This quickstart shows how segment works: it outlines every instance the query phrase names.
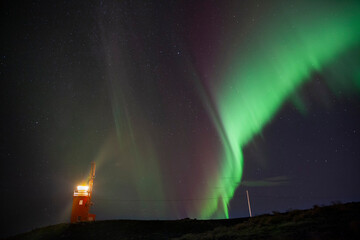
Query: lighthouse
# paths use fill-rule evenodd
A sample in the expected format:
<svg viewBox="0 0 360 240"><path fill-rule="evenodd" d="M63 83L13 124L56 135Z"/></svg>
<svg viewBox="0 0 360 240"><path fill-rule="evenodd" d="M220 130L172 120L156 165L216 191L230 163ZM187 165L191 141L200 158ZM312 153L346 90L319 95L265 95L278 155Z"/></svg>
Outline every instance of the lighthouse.
<svg viewBox="0 0 360 240"><path fill-rule="evenodd" d="M95 176L95 162L91 162L91 169L89 177L88 185L78 185L73 194L73 200L71 218L71 223L82 222L91 221L95 221L95 215L89 213L90 208L93 204L91 200L93 187L93 183Z"/></svg>

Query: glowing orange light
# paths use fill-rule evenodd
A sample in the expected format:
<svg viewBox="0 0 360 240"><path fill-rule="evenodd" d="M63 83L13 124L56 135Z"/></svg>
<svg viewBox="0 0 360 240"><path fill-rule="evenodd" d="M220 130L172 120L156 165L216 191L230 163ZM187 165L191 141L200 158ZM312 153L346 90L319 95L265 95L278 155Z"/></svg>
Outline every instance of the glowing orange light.
<svg viewBox="0 0 360 240"><path fill-rule="evenodd" d="M90 186L83 186L79 185L78 187L77 185L77 190L80 191L88 191L89 187Z"/></svg>

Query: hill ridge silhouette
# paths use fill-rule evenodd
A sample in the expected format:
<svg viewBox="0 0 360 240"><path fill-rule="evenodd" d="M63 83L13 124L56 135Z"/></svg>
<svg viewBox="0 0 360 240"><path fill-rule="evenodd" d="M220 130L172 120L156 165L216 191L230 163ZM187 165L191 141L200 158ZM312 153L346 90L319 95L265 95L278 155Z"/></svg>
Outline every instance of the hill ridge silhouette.
<svg viewBox="0 0 360 240"><path fill-rule="evenodd" d="M325 239L329 240L334 239L360 239L360 202L343 204L337 203L330 206L324 206L320 207L315 205L312 209L302 210L292 210L284 213L274 212L270 214L261 215L250 218L245 218L217 220L199 220L193 219L171 220L109 220L75 224L65 223L49 226L33 230L29 232L6 238L5 239L12 240L23 239L27 240L40 239L46 240L51 239L125 239L173 239L184 240L203 239L203 240L218 239Z"/></svg>

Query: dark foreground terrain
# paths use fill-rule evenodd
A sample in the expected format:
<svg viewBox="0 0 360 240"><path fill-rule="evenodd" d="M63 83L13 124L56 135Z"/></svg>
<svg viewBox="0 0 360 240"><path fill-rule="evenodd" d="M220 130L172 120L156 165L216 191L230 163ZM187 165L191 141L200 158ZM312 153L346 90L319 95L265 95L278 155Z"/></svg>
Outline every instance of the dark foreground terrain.
<svg viewBox="0 0 360 240"><path fill-rule="evenodd" d="M66 224L60 224L37 229L27 233L8 238L9 239L123 239L179 239L183 240L200 239L242 239L240 240L255 239L324 239L328 240L335 239L360 239L360 203L348 203L346 204L335 204L331 206L321 207L317 207L307 210L296 210L283 213L274 213L270 215L263 215L251 218L223 220L189 220L165 221L145 221L123 220L99 221L92 223Z"/></svg>

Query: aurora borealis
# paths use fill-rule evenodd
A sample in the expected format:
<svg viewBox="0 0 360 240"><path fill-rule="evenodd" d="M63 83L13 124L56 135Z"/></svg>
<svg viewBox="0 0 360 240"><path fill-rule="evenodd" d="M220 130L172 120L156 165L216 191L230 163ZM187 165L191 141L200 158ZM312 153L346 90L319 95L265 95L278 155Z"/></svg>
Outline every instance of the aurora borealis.
<svg viewBox="0 0 360 240"><path fill-rule="evenodd" d="M295 11L286 14L282 17L270 17L270 23L263 23L258 26L258 30L249 38L253 40L248 49L235 49L235 56L230 56L230 61L231 66L229 71L225 71L220 89L214 89L221 126L220 130L224 149L224 155L218 182L222 187L216 194L223 200L225 214L228 218L227 206L234 193L237 185L233 183L240 183L243 170L243 158L242 149L255 135L260 133L262 129L273 117L287 99L303 82L308 80L314 71L320 71L342 52L351 50L360 40L360 6L344 6L343 11L334 15L334 6L319 10L322 5L309 9L298 3ZM211 215L217 207L217 203L210 202L204 211L205 216ZM306 19L298 14L305 12L309 11ZM224 176L230 176L230 180L222 180ZM354 76L353 81L359 81L358 76ZM342 78L337 81L344 81Z"/></svg>
<svg viewBox="0 0 360 240"><path fill-rule="evenodd" d="M20 211L37 219L21 218L19 225L17 215L3 208L4 215L9 216L9 233L41 225L68 221L73 187L86 179L91 160L97 163L97 173L94 184L93 211L99 219L169 219L196 218L201 219L230 218L247 216L245 189L249 190L254 215L273 211L309 207L315 204L327 204L333 201L359 201L359 179L360 64L360 3L356 1L278 1L125 1L82 1L63 3L31 2L21 9L8 3L1 8L5 32L0 74L7 80L2 99L6 106L3 133L2 195L6 196L4 206L20 206ZM17 191L26 192L26 203L21 204Z"/></svg>

